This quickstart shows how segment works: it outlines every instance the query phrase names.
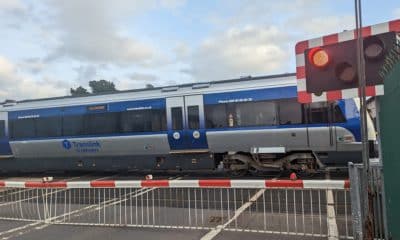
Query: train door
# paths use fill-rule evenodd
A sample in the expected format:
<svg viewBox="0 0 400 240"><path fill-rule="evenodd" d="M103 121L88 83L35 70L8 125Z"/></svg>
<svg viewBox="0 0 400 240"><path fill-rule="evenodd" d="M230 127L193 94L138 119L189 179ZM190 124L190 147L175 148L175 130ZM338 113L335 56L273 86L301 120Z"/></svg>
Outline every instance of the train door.
<svg viewBox="0 0 400 240"><path fill-rule="evenodd" d="M324 102L318 102L306 105L305 110L307 114L307 118L308 128L307 128L309 139L309 147L318 151L330 151L336 149L336 132L334 127L332 123L332 117L331 104Z"/></svg>
<svg viewBox="0 0 400 240"><path fill-rule="evenodd" d="M8 137L8 133L7 128L8 128L7 119L7 112L0 112L0 158L8 157L12 157L12 152L10 146Z"/></svg>
<svg viewBox="0 0 400 240"><path fill-rule="evenodd" d="M166 104L167 106L168 138L171 151L199 151L208 150L204 122L203 95L193 95L193 96L175 97L167 98Z"/></svg>
<svg viewBox="0 0 400 240"><path fill-rule="evenodd" d="M208 146L206 136L204 116L204 112L203 97L202 95L193 95L191 96L185 96L185 111L186 127L185 131L186 139L188 145L188 149L202 150L200 149L208 150Z"/></svg>

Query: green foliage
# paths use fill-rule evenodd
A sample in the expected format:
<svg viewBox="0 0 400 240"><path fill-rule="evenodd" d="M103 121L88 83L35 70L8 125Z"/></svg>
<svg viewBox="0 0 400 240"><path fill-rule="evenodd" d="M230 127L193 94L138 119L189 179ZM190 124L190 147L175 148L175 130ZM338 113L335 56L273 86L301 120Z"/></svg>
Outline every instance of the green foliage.
<svg viewBox="0 0 400 240"><path fill-rule="evenodd" d="M97 80L99 81L94 80L89 82L89 85L91 89L93 94L104 93L115 92L117 91L113 82L104 80Z"/></svg>
<svg viewBox="0 0 400 240"><path fill-rule="evenodd" d="M72 96L82 96L91 94L86 90L88 89L86 89L81 86L77 87L76 89L70 88L70 92Z"/></svg>

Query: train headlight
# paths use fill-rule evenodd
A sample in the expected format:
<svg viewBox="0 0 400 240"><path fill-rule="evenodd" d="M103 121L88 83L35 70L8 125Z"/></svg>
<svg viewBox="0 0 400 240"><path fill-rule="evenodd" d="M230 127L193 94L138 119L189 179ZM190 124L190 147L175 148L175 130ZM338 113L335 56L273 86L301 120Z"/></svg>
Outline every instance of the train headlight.
<svg viewBox="0 0 400 240"><path fill-rule="evenodd" d="M198 131L194 131L193 134L193 138L198 139L200 138L200 132Z"/></svg>
<svg viewBox="0 0 400 240"><path fill-rule="evenodd" d="M173 133L173 137L175 140L179 140L180 138L180 133L179 132L175 132Z"/></svg>

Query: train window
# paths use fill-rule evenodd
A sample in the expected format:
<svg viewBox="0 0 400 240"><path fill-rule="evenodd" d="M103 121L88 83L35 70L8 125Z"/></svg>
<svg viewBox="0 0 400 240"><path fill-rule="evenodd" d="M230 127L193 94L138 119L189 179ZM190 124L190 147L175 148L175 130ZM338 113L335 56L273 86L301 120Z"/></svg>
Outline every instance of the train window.
<svg viewBox="0 0 400 240"><path fill-rule="evenodd" d="M301 124L303 122L302 119L302 105L299 103L294 99L290 99L286 100L283 100L279 101L279 120L281 125L297 124Z"/></svg>
<svg viewBox="0 0 400 240"><path fill-rule="evenodd" d="M173 130L179 130L183 129L183 119L182 108L180 107L174 107L172 108L171 109L172 127Z"/></svg>
<svg viewBox="0 0 400 240"><path fill-rule="evenodd" d="M107 113L89 114L85 115L85 127L86 131L85 133L89 135L94 134L105 134L118 133L119 131L118 123L119 113L115 113L111 112L112 113Z"/></svg>
<svg viewBox="0 0 400 240"><path fill-rule="evenodd" d="M0 120L0 137L4 137L5 135L5 121L4 120Z"/></svg>
<svg viewBox="0 0 400 240"><path fill-rule="evenodd" d="M121 131L124 132L147 132L152 131L152 127L151 110L135 110L133 111L122 112L121 115Z"/></svg>
<svg viewBox="0 0 400 240"><path fill-rule="evenodd" d="M220 128L227 127L228 119L227 120L226 109L226 104L217 104L213 105L205 105L205 110L206 128Z"/></svg>
<svg viewBox="0 0 400 240"><path fill-rule="evenodd" d="M262 126L276 125L276 104L273 102L259 101L261 102L254 102L234 103L211 105L205 105L206 127L209 128L237 127Z"/></svg>
<svg viewBox="0 0 400 240"><path fill-rule="evenodd" d="M234 121L233 125L238 127L255 126L261 126L276 125L276 106L275 102L259 101L261 102L257 102L235 103L235 112L233 113ZM228 109L228 118L231 113L230 113Z"/></svg>
<svg viewBox="0 0 400 240"><path fill-rule="evenodd" d="M188 113L188 124L189 129L198 129L200 128L199 111L199 107L197 106L189 106L187 107Z"/></svg>
<svg viewBox="0 0 400 240"><path fill-rule="evenodd" d="M165 110L162 110L155 109L151 110L151 131L155 132L159 131L163 131L166 130L166 114Z"/></svg>
<svg viewBox="0 0 400 240"><path fill-rule="evenodd" d="M35 120L36 130L36 137L54 137L61 136L62 134L62 118L60 117L47 117L43 118L38 118Z"/></svg>
<svg viewBox="0 0 400 240"><path fill-rule="evenodd" d="M324 123L328 123L328 107L327 103L321 102L316 102L318 103L313 103L309 104L309 123L313 124Z"/></svg>
<svg viewBox="0 0 400 240"><path fill-rule="evenodd" d="M333 122L338 123L345 122L346 120L340 108L336 103L333 108Z"/></svg>
<svg viewBox="0 0 400 240"><path fill-rule="evenodd" d="M20 119L12 120L10 123L10 127L11 133L10 135L11 139L31 138L36 136L35 125L35 119L31 118L27 118L29 119Z"/></svg>
<svg viewBox="0 0 400 240"><path fill-rule="evenodd" d="M85 134L84 121L84 115L72 115L70 116L64 116L63 119L63 136L76 136L83 135Z"/></svg>

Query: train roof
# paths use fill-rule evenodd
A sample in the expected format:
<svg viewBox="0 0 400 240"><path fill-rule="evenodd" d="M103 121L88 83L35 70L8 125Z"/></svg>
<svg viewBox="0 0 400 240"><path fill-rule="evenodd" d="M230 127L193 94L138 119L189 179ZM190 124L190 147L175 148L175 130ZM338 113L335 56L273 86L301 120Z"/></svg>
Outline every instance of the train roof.
<svg viewBox="0 0 400 240"><path fill-rule="evenodd" d="M184 95L211 93L248 89L265 88L270 88L284 86L292 86L296 84L295 73L285 73L283 74L260 76L254 77L250 76L232 79L221 80L205 82L197 82L178 85L174 85L158 87L127 90L106 93L85 95L86 96L64 96L47 98L31 99L17 101L12 104L4 101L2 110L6 111L32 108L58 106L77 105L99 103L109 101L118 101L140 99L146 99Z"/></svg>

